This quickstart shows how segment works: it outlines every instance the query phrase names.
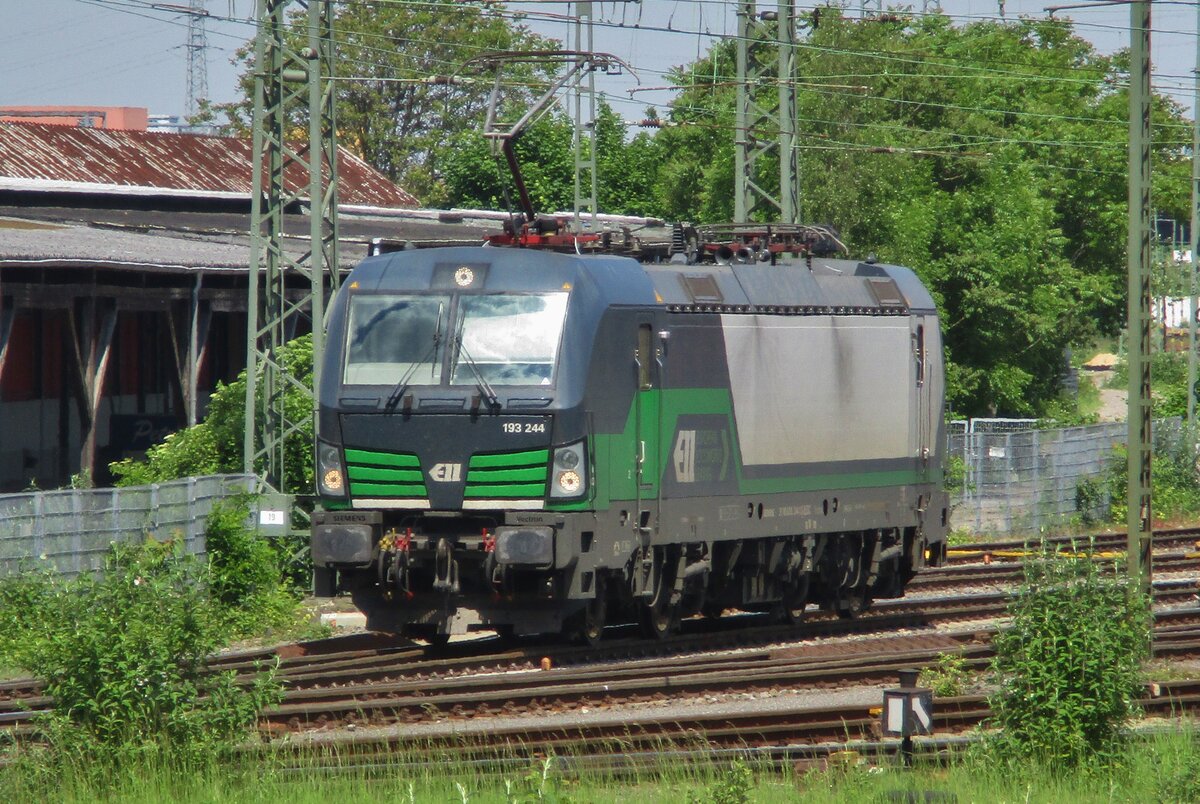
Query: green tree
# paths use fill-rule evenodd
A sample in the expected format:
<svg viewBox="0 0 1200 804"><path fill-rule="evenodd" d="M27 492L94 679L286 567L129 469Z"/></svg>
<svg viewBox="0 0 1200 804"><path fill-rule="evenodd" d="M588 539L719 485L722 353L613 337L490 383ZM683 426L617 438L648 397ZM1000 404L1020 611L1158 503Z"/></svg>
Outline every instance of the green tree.
<svg viewBox="0 0 1200 804"><path fill-rule="evenodd" d="M949 399L960 413L1038 414L1057 397L1065 349L1116 329L1123 322L1127 101L1122 89L1128 59L1100 55L1064 21L1027 19L955 26L942 15L892 16L879 21L842 18L836 9L809 15L797 53L799 170L803 220L836 224L854 251L913 266L930 287L940 308L949 360ZM662 160L656 179L666 215L691 220L729 220L732 215L735 46L724 41L695 63L672 72L680 91L659 137ZM1156 204L1171 215L1186 210L1185 120L1169 101L1156 97ZM773 109L776 87L764 82L757 102ZM768 163L763 175L778 174Z"/></svg>
<svg viewBox="0 0 1200 804"><path fill-rule="evenodd" d="M607 213L652 216L663 213L655 190L655 177L662 151L656 138L643 132L627 141L623 121L603 99L597 108L596 137L599 211ZM532 203L538 212L570 211L574 202L574 123L560 109L551 109L517 138L514 147ZM442 177L448 206L517 210L519 202L510 172L502 156L497 155L481 132L467 132L459 137L453 150L448 151L442 158Z"/></svg>
<svg viewBox="0 0 1200 804"><path fill-rule="evenodd" d="M526 187L535 211L545 213L569 209L573 206L573 174L574 164L571 123L564 114L551 113L536 121L518 137L514 145ZM520 201L504 157L493 152L491 145L480 131L462 133L454 149L443 156L442 177L448 206L508 210L519 213Z"/></svg>
<svg viewBox="0 0 1200 804"><path fill-rule="evenodd" d="M520 22L521 17L492 2L467 0L453 3L350 3L337 5L334 22L337 60L336 106L339 142L427 204L442 205L447 197L442 175L442 159L457 148L460 136L482 130L483 115L492 85L491 77L465 66L468 61L487 52L553 50L558 43L535 34ZM509 68L504 72L503 99L514 104L525 103L553 70L528 65ZM253 102L253 47L247 44L237 55L243 64L242 99L224 108L235 128L244 130L250 121ZM297 43L306 42L305 22L297 19L293 35Z"/></svg>

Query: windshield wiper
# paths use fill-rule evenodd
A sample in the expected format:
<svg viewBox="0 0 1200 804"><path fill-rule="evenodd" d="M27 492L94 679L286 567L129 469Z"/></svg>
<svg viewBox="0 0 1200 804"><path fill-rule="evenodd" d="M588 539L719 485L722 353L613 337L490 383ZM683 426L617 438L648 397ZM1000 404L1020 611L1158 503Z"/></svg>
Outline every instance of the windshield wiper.
<svg viewBox="0 0 1200 804"><path fill-rule="evenodd" d="M500 405L497 394L487 381L476 363L471 357L463 342L462 336L458 336L455 340L455 347L459 355L470 369L476 381L477 387L487 402L490 410L498 409Z"/></svg>
<svg viewBox="0 0 1200 804"><path fill-rule="evenodd" d="M408 388L412 377L420 366L428 362L430 366L431 376L431 382L437 363L437 358L440 342L440 330L443 305L439 304L438 316L433 337L433 342L430 348L420 360L411 364L409 368L392 389L384 405L385 412L392 413L400 402Z"/></svg>

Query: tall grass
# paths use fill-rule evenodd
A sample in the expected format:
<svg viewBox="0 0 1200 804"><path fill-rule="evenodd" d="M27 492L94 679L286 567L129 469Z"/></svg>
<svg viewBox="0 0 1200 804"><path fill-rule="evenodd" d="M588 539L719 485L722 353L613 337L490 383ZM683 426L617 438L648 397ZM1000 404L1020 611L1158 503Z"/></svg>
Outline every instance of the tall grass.
<svg viewBox="0 0 1200 804"><path fill-rule="evenodd" d="M32 777L20 764L0 769L0 782L9 800L160 802L284 802L295 804L336 801L396 804L400 802L606 802L734 804L738 802L858 802L874 804L883 801L1034 802L1091 802L1196 801L1200 795L1200 736L1190 723L1178 723L1164 732L1140 735L1130 744L1124 761L1102 769L1093 766L1064 773L1031 764L1019 769L960 756L954 763L928 761L906 771L891 759L835 763L828 768L805 771L786 763L722 759L678 761L664 756L656 769L617 773L587 770L569 756L558 759L532 756L502 772L483 772L470 760L436 763L415 763L410 756L381 757L371 766L336 772L328 762L297 770L270 759L248 757L218 764L148 763L100 783L93 775L68 769L58 777Z"/></svg>

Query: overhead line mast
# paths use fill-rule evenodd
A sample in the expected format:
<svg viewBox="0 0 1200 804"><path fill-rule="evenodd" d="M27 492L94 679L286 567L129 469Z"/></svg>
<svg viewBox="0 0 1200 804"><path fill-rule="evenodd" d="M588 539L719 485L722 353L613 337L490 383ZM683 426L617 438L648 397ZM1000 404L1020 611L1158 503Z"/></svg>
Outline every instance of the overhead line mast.
<svg viewBox="0 0 1200 804"><path fill-rule="evenodd" d="M1145 0L1130 3L1131 43L1129 85L1128 222L1127 258L1128 262L1128 479L1127 499L1128 557L1131 575L1135 576L1140 589L1148 593L1152 582L1151 550L1153 525L1151 499L1152 430L1151 387L1151 143L1151 3Z"/></svg>
<svg viewBox="0 0 1200 804"><path fill-rule="evenodd" d="M794 2L781 0L774 11L757 12L755 2L739 2L738 7L737 74L735 148L735 223L748 223L756 210L765 209L769 219L788 224L798 223L800 216L799 184L796 142L797 106L794 67L796 39L796 19ZM777 107L773 112L755 92L760 83L778 85ZM778 192L771 191L773 182L764 167L769 161L764 157L773 152L778 155L779 171ZM767 42L775 42L775 58L768 57Z"/></svg>
<svg viewBox="0 0 1200 804"><path fill-rule="evenodd" d="M190 0L188 16L187 71L186 104L186 116L191 117L199 113L202 102L208 99L206 17L210 16L205 6L207 0Z"/></svg>
<svg viewBox="0 0 1200 804"><path fill-rule="evenodd" d="M591 231L595 232L598 206L597 148L595 71L593 65L580 82L574 85L574 229L576 233L582 232L583 219L586 214ZM575 3L576 16L574 21L575 47L576 52L594 54L594 33L591 1Z"/></svg>
<svg viewBox="0 0 1200 804"><path fill-rule="evenodd" d="M260 470L265 483L285 493L304 493L284 447L289 436L303 431L314 421L323 350L326 282L333 293L340 279L337 251L337 165L333 81L333 13L331 0L258 0L252 149L253 183L247 317L247 372L244 439L244 469L248 474ZM279 349L293 336L299 319L310 319L313 343L313 385L301 383L281 361ZM310 218L308 249L297 258L284 249L284 215L289 206L300 205L306 193ZM298 48L288 34L288 12L296 7L307 8L307 45ZM308 149L287 138L294 133L294 114L308 115ZM294 164L308 172L308 187L285 187L284 174ZM310 401L303 411L289 410L286 404L288 388L300 390Z"/></svg>

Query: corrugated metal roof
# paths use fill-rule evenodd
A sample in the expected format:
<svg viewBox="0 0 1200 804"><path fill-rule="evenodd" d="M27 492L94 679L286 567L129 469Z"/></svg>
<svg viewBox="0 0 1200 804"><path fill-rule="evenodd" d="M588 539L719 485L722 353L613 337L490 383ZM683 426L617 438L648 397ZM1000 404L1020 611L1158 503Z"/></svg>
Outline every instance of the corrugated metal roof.
<svg viewBox="0 0 1200 804"><path fill-rule="evenodd" d="M165 190L186 194L249 197L252 187L251 142L245 139L156 132L107 130L24 123L0 123L0 180L11 179L12 189L39 189L80 192L95 187L100 191L141 188L158 193ZM389 208L417 206L417 200L354 155L339 149L340 203ZM285 173L285 186L304 191L308 183L307 172L298 164Z"/></svg>

